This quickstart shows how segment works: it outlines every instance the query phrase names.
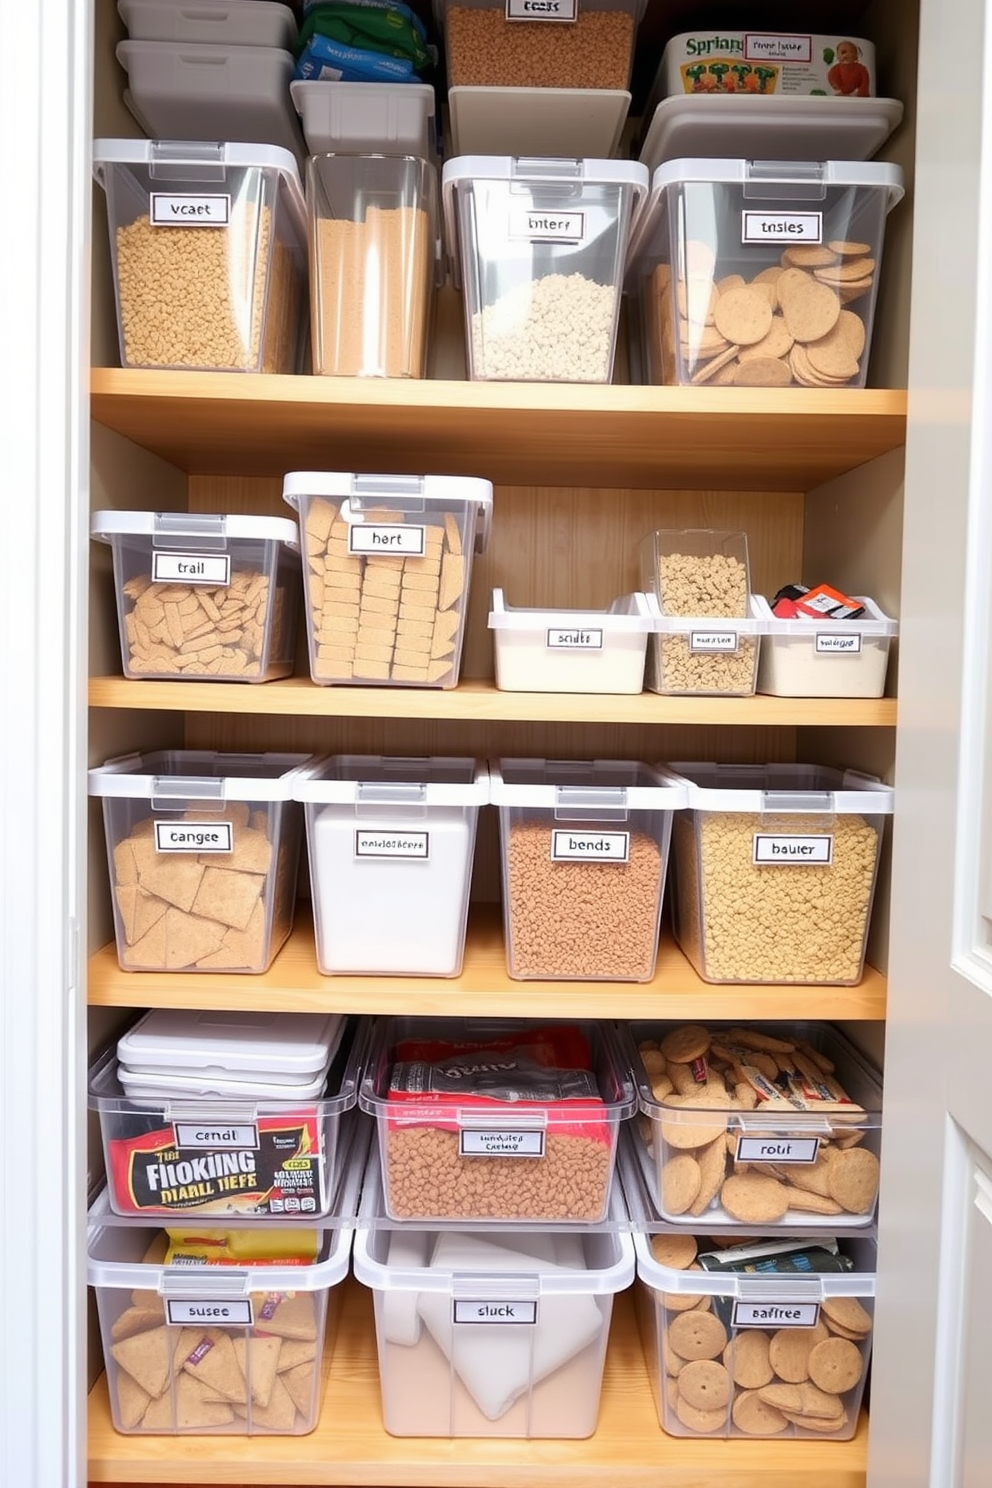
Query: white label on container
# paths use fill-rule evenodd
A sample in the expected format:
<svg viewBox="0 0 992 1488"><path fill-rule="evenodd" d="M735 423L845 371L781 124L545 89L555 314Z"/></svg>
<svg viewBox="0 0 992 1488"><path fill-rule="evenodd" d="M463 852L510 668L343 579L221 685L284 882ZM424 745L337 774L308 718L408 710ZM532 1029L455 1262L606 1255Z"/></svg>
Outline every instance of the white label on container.
<svg viewBox="0 0 992 1488"><path fill-rule="evenodd" d="M429 832L371 831L358 829L355 833L355 857L427 860L429 856Z"/></svg>
<svg viewBox="0 0 992 1488"><path fill-rule="evenodd" d="M229 224L231 196L225 194L189 194L150 193L150 222L152 226L211 227Z"/></svg>
<svg viewBox="0 0 992 1488"><path fill-rule="evenodd" d="M739 632L732 631L690 631L689 636L689 649L691 653L737 653L739 646Z"/></svg>
<svg viewBox="0 0 992 1488"><path fill-rule="evenodd" d="M523 1325L532 1326L537 1323L538 1304L536 1300L512 1301L501 1299L486 1300L452 1299L452 1320L453 1324Z"/></svg>
<svg viewBox="0 0 992 1488"><path fill-rule="evenodd" d="M155 821L155 848L158 853L204 853L227 854L233 852L233 824L229 822Z"/></svg>
<svg viewBox="0 0 992 1488"><path fill-rule="evenodd" d="M862 637L860 633L849 634L839 633L817 633L815 637L815 653L820 654L860 654L862 649Z"/></svg>
<svg viewBox="0 0 992 1488"><path fill-rule="evenodd" d="M188 585L209 585L215 587L229 587L231 563L230 555L183 554L171 552L154 551L152 566L152 578L154 582L177 582Z"/></svg>
<svg viewBox="0 0 992 1488"><path fill-rule="evenodd" d="M258 1126L252 1123L208 1123L188 1121L173 1123L173 1138L176 1147L185 1150L195 1149L212 1150L259 1150Z"/></svg>
<svg viewBox="0 0 992 1488"><path fill-rule="evenodd" d="M755 1137L739 1136L737 1140L735 1162L767 1162L785 1164L812 1164L816 1162L819 1148L819 1138L770 1137Z"/></svg>
<svg viewBox="0 0 992 1488"><path fill-rule="evenodd" d="M742 243L747 244L775 242L798 242L818 244L822 241L822 212L776 212L748 210L742 213Z"/></svg>
<svg viewBox="0 0 992 1488"><path fill-rule="evenodd" d="M548 628L546 646L551 649L603 649L603 631L599 629L587 630Z"/></svg>
<svg viewBox="0 0 992 1488"><path fill-rule="evenodd" d="M425 552L425 527L405 524L362 524L354 523L349 526L348 551L353 554L400 553L405 555L423 556Z"/></svg>
<svg viewBox="0 0 992 1488"><path fill-rule="evenodd" d="M549 22L574 22L577 18L578 0L505 0L505 17L506 21L523 20Z"/></svg>
<svg viewBox="0 0 992 1488"><path fill-rule="evenodd" d="M251 1299L216 1299L215 1300L201 1299L192 1300L166 1299L166 1319L168 1324L175 1326L254 1326L254 1314Z"/></svg>
<svg viewBox="0 0 992 1488"><path fill-rule="evenodd" d="M512 241L549 242L562 242L579 243L585 238L585 212L560 212L522 209L510 213L507 238Z"/></svg>
<svg viewBox="0 0 992 1488"><path fill-rule="evenodd" d="M629 862L630 832L591 832L552 830L551 861L592 861Z"/></svg>
<svg viewBox="0 0 992 1488"><path fill-rule="evenodd" d="M808 836L755 833L753 840L753 864L758 865L778 865L787 864L803 866L807 865L828 866L832 863L833 834L823 834Z"/></svg>
<svg viewBox="0 0 992 1488"><path fill-rule="evenodd" d="M743 39L743 55L745 60L753 62L767 61L809 64L812 62L812 37L808 35L798 35L746 33Z"/></svg>
<svg viewBox="0 0 992 1488"><path fill-rule="evenodd" d="M814 1328L819 1320L820 1303L786 1302L769 1303L765 1302L749 1302L738 1300L734 1302L732 1326L739 1328Z"/></svg>
<svg viewBox="0 0 992 1488"><path fill-rule="evenodd" d="M545 1134L543 1130L502 1131L482 1129L464 1129L459 1132L459 1156L544 1158L545 1154Z"/></svg>

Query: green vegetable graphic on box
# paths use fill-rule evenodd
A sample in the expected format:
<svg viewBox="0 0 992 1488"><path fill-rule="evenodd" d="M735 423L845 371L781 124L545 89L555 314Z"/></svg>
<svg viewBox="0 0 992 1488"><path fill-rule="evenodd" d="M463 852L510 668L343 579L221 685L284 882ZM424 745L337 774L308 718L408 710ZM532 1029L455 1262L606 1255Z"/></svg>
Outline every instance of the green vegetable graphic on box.
<svg viewBox="0 0 992 1488"><path fill-rule="evenodd" d="M759 92L765 93L768 82L774 80L777 74L777 69L758 66L753 71L759 82Z"/></svg>
<svg viewBox="0 0 992 1488"><path fill-rule="evenodd" d="M834 48L829 47L825 47L822 53L822 57L825 64L829 65L833 63L835 56Z"/></svg>
<svg viewBox="0 0 992 1488"><path fill-rule="evenodd" d="M732 65L731 69L736 79L738 89L743 89L745 84L745 78L751 74L752 70L750 64L744 63L738 63Z"/></svg>
<svg viewBox="0 0 992 1488"><path fill-rule="evenodd" d="M722 62L710 63L709 71L716 79L718 89L722 88L724 78L731 69L729 64Z"/></svg>

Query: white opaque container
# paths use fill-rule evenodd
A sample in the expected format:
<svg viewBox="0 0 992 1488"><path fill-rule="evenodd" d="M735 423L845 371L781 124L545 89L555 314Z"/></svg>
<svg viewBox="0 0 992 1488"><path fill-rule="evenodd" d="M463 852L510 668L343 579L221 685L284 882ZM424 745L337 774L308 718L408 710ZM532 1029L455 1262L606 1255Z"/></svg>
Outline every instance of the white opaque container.
<svg viewBox="0 0 992 1488"><path fill-rule="evenodd" d="M260 47L291 51L297 38L296 20L289 6L268 0L163 0L118 0L118 10L132 41L161 41L215 45Z"/></svg>
<svg viewBox="0 0 992 1488"><path fill-rule="evenodd" d="M898 633L898 622L888 617L869 596L854 596L867 612L863 618L832 623L828 619L781 619L775 616L762 596L754 597L766 624L759 665L757 691L783 697L851 697L878 698L884 695L891 643Z"/></svg>
<svg viewBox="0 0 992 1488"><path fill-rule="evenodd" d="M322 974L458 976L461 972L478 810L489 798L488 770L482 763L466 758L401 759L372 756L335 756L319 763L298 780L295 793L305 806L318 965Z"/></svg>
<svg viewBox="0 0 992 1488"><path fill-rule="evenodd" d="M424 160L436 157L435 91L431 84L345 81L327 78L295 79L290 86L290 95L299 114L310 155L340 152L360 155L382 153L397 156L417 156Z"/></svg>
<svg viewBox="0 0 992 1488"><path fill-rule="evenodd" d="M620 694L637 693L642 690L648 637L660 617L652 597L636 592L614 600L607 610L572 610L511 607L506 604L502 588L493 589L489 625L494 634L495 678L498 689L514 691Z"/></svg>

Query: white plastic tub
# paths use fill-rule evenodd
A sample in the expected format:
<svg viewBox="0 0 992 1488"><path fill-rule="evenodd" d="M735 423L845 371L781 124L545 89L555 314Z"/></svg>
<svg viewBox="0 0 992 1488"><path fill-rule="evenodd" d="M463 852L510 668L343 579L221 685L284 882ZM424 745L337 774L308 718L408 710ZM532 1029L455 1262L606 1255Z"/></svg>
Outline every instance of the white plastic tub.
<svg viewBox="0 0 992 1488"><path fill-rule="evenodd" d="M864 618L830 624L828 620L776 618L763 597L754 597L766 625L759 664L757 690L762 693L787 697L849 697L878 698L883 696L892 639L898 634L898 622L887 616L869 596L854 596L867 612Z"/></svg>
<svg viewBox="0 0 992 1488"><path fill-rule="evenodd" d="M289 6L268 0L174 0L118 0L118 9L132 41L158 41L270 48L291 51L296 40L297 28L293 13Z"/></svg>
<svg viewBox="0 0 992 1488"><path fill-rule="evenodd" d="M310 155L328 153L410 155L426 160L436 157L435 124L435 89L429 84L344 81L322 78L295 80L290 85L291 98L301 118L304 135Z"/></svg>
<svg viewBox="0 0 992 1488"><path fill-rule="evenodd" d="M558 610L507 606L502 588L494 588L488 627L494 632L495 678L498 689L516 691L622 694L642 691L647 640L659 617L652 597L636 592L617 599L605 610Z"/></svg>

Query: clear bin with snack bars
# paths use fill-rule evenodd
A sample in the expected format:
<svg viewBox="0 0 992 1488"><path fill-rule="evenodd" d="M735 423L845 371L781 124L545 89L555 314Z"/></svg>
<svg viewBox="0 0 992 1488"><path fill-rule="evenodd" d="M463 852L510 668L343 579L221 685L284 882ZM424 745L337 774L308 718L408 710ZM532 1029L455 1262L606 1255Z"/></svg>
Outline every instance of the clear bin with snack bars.
<svg viewBox="0 0 992 1488"><path fill-rule="evenodd" d="M620 1123L634 1112L634 1095L615 1031L605 1022L527 1023L522 1020L387 1018L377 1022L359 1093L359 1107L376 1118L386 1215L393 1220L482 1221L493 1224L597 1223L606 1218Z"/></svg>
<svg viewBox="0 0 992 1488"><path fill-rule="evenodd" d="M646 383L765 387L865 387L887 213L903 196L902 171L889 163L744 161L731 159L679 160L664 163L654 172L650 199L637 224L628 260L627 291L636 303L641 380Z"/></svg>
<svg viewBox="0 0 992 1488"><path fill-rule="evenodd" d="M452 688L458 681L474 554L485 551L491 522L492 483L470 477L365 475L337 472L291 472L284 478L283 499L298 511L305 548L307 624L311 679L320 684L393 685Z"/></svg>
<svg viewBox="0 0 992 1488"><path fill-rule="evenodd" d="M884 695L891 645L898 632L898 621L887 616L870 596L853 596L864 609L864 617L831 623L830 619L797 618L785 620L774 615L763 596L754 597L767 626L761 650L757 688L763 694L788 697L855 697L878 698Z"/></svg>
<svg viewBox="0 0 992 1488"><path fill-rule="evenodd" d="M266 681L292 674L294 664L300 579L299 534L294 522L283 518L212 514L105 510L91 515L91 537L111 545L124 676L129 678Z"/></svg>
<svg viewBox="0 0 992 1488"><path fill-rule="evenodd" d="M797 983L847 986L861 982L886 817L894 811L893 789L862 773L806 764L737 765L694 762L667 765L688 791L688 810L678 813L672 833L674 935L702 980L717 983Z"/></svg>
<svg viewBox="0 0 992 1488"><path fill-rule="evenodd" d="M635 35L644 7L643 0L558 0L553 5L536 0L435 0L435 17L445 43L448 83L452 87L577 90L626 90L629 86Z"/></svg>
<svg viewBox="0 0 992 1488"><path fill-rule="evenodd" d="M102 798L118 960L123 971L264 973L289 934L293 925L303 812L292 796L294 775L311 757L301 754L241 754L187 749L120 756L89 772L89 795Z"/></svg>
<svg viewBox="0 0 992 1488"><path fill-rule="evenodd" d="M663 1024L640 1022L629 1024L630 1058L640 1106L632 1140L651 1205L665 1223L704 1230L863 1227L873 1222L877 1200L882 1097L880 1076L841 1033L826 1023L722 1024Z"/></svg>
<svg viewBox="0 0 992 1488"><path fill-rule="evenodd" d="M94 174L105 192L122 367L288 373L298 371L307 306L307 214L296 160L289 151L273 145L130 139L97 139L93 148Z"/></svg>
<svg viewBox="0 0 992 1488"><path fill-rule="evenodd" d="M529 608L507 605L502 588L494 588L488 628L493 631L496 687L501 690L571 693L630 694L642 691L648 639L658 623L658 612L652 596L635 592L616 599L604 610Z"/></svg>

